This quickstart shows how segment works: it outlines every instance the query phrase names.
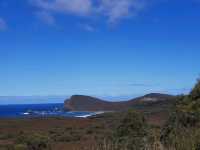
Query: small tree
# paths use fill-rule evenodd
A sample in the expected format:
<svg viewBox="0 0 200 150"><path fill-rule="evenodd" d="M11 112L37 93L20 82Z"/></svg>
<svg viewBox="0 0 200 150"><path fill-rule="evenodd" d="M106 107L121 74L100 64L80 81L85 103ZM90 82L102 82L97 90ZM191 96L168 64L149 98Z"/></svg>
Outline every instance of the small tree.
<svg viewBox="0 0 200 150"><path fill-rule="evenodd" d="M145 149L145 147L147 140L147 124L146 124L144 116L137 112L133 110L129 110L127 114L125 116L116 130L114 134L114 139L115 143L119 144L120 149L137 150L141 150Z"/></svg>

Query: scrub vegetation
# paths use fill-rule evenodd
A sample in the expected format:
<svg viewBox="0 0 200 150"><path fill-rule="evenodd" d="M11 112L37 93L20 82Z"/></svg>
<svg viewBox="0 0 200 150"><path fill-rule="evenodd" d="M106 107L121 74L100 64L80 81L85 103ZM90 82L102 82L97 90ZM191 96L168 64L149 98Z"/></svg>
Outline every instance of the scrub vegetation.
<svg viewBox="0 0 200 150"><path fill-rule="evenodd" d="M176 96L174 99L173 107L168 108L170 113L166 115L160 115L164 113L160 111L156 112L153 108L143 112L139 110L131 109L127 111L107 113L86 119L62 118L43 118L21 119L2 119L0 122L0 150L200 150L200 82L199 80L189 95ZM165 118L165 121L159 124L161 118Z"/></svg>

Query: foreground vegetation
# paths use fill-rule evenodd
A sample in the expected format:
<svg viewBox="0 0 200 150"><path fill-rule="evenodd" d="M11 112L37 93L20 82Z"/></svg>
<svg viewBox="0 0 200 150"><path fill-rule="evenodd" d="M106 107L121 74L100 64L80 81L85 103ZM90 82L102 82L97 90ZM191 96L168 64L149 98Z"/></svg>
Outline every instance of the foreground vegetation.
<svg viewBox="0 0 200 150"><path fill-rule="evenodd" d="M200 81L198 81L198 82L193 89L189 95L185 96L181 96L177 98L177 102L173 111L170 118L167 123L163 128L161 134L161 140L165 147L171 150L200 150Z"/></svg>
<svg viewBox="0 0 200 150"><path fill-rule="evenodd" d="M170 117L162 116L152 121L152 118L155 118L156 114L151 115L155 110L149 112L145 111L143 113L135 110L130 110L127 112L110 113L87 119L43 118L37 119L27 119L1 120L0 125L0 150L200 150L200 82L199 80L189 95L185 96L179 96L174 99L175 104L170 110ZM160 118L165 118L165 124L155 124L162 119ZM158 111L157 116L158 116L164 112Z"/></svg>

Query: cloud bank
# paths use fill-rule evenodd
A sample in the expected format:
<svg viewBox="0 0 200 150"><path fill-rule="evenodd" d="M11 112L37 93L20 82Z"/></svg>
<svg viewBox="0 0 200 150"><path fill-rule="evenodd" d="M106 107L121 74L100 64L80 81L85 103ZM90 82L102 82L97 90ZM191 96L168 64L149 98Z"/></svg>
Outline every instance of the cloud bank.
<svg viewBox="0 0 200 150"><path fill-rule="evenodd" d="M46 14L45 13L46 17L48 12L48 19L49 17L51 15L59 14L72 15L82 17L98 16L105 17L107 22L112 23L114 23L128 17L135 16L141 11L145 8L147 0L30 0L31 4L39 10L37 11L45 12ZM40 14L43 15L45 14Z"/></svg>
<svg viewBox="0 0 200 150"><path fill-rule="evenodd" d="M5 31L7 29L7 25L4 19L2 18L0 18L0 31Z"/></svg>

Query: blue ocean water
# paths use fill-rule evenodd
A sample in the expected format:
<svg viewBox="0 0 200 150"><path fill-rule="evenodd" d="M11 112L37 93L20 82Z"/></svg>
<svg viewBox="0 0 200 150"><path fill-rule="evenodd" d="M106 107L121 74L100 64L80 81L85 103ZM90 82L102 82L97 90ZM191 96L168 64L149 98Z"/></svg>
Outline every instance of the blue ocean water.
<svg viewBox="0 0 200 150"><path fill-rule="evenodd" d="M14 105L0 105L0 118L7 118L32 117L70 117L80 117L84 118L101 113L99 112L84 112L68 111L64 111L63 108L63 103L58 103L56 104L32 104Z"/></svg>

